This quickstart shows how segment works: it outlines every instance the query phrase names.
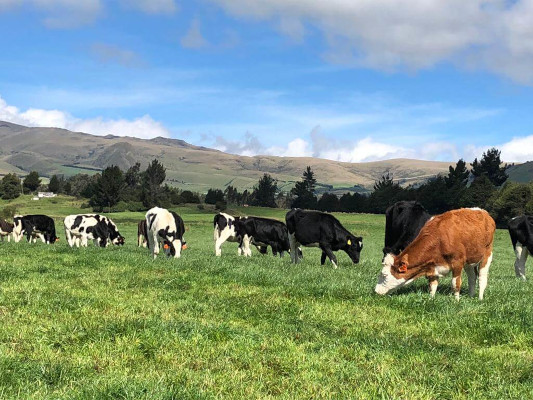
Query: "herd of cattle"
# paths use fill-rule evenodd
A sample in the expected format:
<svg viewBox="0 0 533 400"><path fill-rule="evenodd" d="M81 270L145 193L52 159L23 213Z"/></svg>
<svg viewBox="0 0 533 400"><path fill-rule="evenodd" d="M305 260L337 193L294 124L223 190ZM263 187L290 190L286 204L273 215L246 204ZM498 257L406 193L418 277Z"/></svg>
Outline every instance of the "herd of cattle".
<svg viewBox="0 0 533 400"><path fill-rule="evenodd" d="M483 299L492 258L495 222L486 211L478 208L466 208L449 211L437 216L430 216L422 205L415 201L400 201L386 210L385 244L383 251L382 270L375 288L375 293L384 294L410 283L416 279L425 276L429 282L431 297L435 295L439 278L452 272L452 286L455 296L459 300L462 269L466 270L470 296L474 296L476 281L479 280L479 299ZM342 249L354 263L358 263L363 245L363 238L350 233L333 215L321 212L292 209L286 215L286 223L271 219L258 217L236 217L223 213L216 214L214 220L215 256L221 256L221 247L224 242L238 242L238 255L252 256L251 246L255 246L261 254L266 254L269 246L274 255L282 256L288 252L293 263L299 263L303 257L301 246L321 248L321 265L328 259L337 269L337 259L334 252ZM155 206L147 212L145 218L138 223L138 247L148 247L155 259L161 250L168 256L177 258L187 246L184 240L185 227L182 218L174 212ZM105 247L109 244L122 245L126 242L114 222L106 216L95 214L68 215L64 220L65 234L68 245L73 247L87 246L91 239L96 246ZM48 245L60 240L56 235L54 220L46 215L15 216L12 224L0 218L0 238L19 242L25 236L30 243L40 240ZM529 254L533 254L533 217L521 216L510 220L508 227L516 257L515 270L516 276L525 279L525 263Z"/></svg>

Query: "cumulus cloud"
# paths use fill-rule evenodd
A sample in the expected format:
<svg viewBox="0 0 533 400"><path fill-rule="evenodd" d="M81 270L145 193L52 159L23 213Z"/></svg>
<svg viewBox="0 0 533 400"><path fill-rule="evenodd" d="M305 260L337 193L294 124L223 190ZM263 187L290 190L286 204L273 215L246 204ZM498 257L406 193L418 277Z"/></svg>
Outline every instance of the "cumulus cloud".
<svg viewBox="0 0 533 400"><path fill-rule="evenodd" d="M124 66L129 67L138 67L143 65L143 61L138 54L130 50L124 49L114 45L103 43L94 43L91 47L91 53L100 61L104 63L117 63Z"/></svg>
<svg viewBox="0 0 533 400"><path fill-rule="evenodd" d="M194 19L191 23L190 27L186 34L181 38L180 42L183 47L193 49L198 49L207 46L208 42L203 36L201 32L201 25L199 19Z"/></svg>
<svg viewBox="0 0 533 400"><path fill-rule="evenodd" d="M128 136L146 139L160 136L169 137L170 133L160 122L153 120L148 114L131 120L125 119L105 119L100 117L89 119L83 119L77 118L63 111L57 110L48 110L31 108L25 111L21 111L16 107L10 105L0 97L0 120L32 127L55 127L60 128L97 135L106 135L110 134L118 136Z"/></svg>
<svg viewBox="0 0 533 400"><path fill-rule="evenodd" d="M393 0L332 0L328 1L304 0L209 0L219 5L230 14L240 18L248 18L273 21L285 33L291 37L303 38L306 25L321 30L330 48L323 54L329 61L394 71L400 69L414 70L428 68L440 62L449 61L465 66L483 68L499 73L518 81L531 83L533 79L533 46L530 39L533 33L533 2L529 0L445 0L408 2Z"/></svg>

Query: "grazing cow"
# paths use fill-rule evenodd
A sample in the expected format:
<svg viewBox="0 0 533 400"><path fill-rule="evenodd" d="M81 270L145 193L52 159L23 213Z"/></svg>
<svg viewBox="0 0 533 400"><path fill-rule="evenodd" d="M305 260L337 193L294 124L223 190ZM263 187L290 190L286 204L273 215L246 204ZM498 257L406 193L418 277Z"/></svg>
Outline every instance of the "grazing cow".
<svg viewBox="0 0 533 400"><path fill-rule="evenodd" d="M138 247L147 247L148 235L146 220L147 219L144 219L138 222Z"/></svg>
<svg viewBox="0 0 533 400"><path fill-rule="evenodd" d="M487 212L478 208L451 210L435 217L426 223L415 240L396 256L389 254L384 258L382 271L375 289L376 293L383 295L394 289L398 288L410 283L419 277L425 276L429 279L431 297L434 297L438 284L438 279L452 271L452 288L457 299L459 299L461 284L461 274L464 267L468 275L469 295L474 297L475 293L476 274L479 274L479 299L482 300L487 283L489 269L492 259L495 222Z"/></svg>
<svg viewBox="0 0 533 400"><path fill-rule="evenodd" d="M47 244L54 243L60 239L56 235L55 225L53 220L51 217L44 215L32 215L20 216L14 216L14 221L13 234L15 242L19 242L25 234L28 242L35 241L36 239L36 235Z"/></svg>
<svg viewBox="0 0 533 400"><path fill-rule="evenodd" d="M244 217L242 218L236 218L234 222L236 234L240 239L240 246L242 253L246 256L252 256L250 244L255 245L262 254L266 254L267 250L267 246L271 246L274 255L278 254L282 257L284 253L290 251L290 247L287 228L284 223L276 220L266 218L254 217Z"/></svg>
<svg viewBox="0 0 533 400"><path fill-rule="evenodd" d="M0 218L0 235L1 241L4 241L4 237L7 237L8 242L10 242L11 235L13 231L13 227L14 225Z"/></svg>
<svg viewBox="0 0 533 400"><path fill-rule="evenodd" d="M214 230L215 252L216 256L221 256L221 246L225 241L234 242L240 242L241 240L238 236L235 230L235 221L240 219L238 217L234 217L228 214L224 213L217 213L214 218ZM242 256L242 248L239 244L238 250L238 254Z"/></svg>
<svg viewBox="0 0 533 400"><path fill-rule="evenodd" d="M385 246L383 250L384 257L388 254L397 255L413 241L424 225L431 217L422 205L416 201L400 201L389 207L386 212Z"/></svg>
<svg viewBox="0 0 533 400"><path fill-rule="evenodd" d="M291 255L292 262L297 263L300 259L299 253L297 249L299 244L308 247L318 247L322 250L321 261L322 266L328 256L335 269L337 267L337 260L332 251L344 250L348 255L353 263L358 263L360 258L360 253L363 247L362 237L356 237L343 227L341 224L333 215L316 211L306 211L299 209L293 209L286 214L286 220L289 236Z"/></svg>
<svg viewBox="0 0 533 400"><path fill-rule="evenodd" d="M514 263L516 276L526 281L525 270L525 266L528 255L533 254L533 216L520 216L512 219L508 222L508 229L516 256L515 265Z"/></svg>
<svg viewBox="0 0 533 400"><path fill-rule="evenodd" d="M162 243L166 254L175 258L179 258L181 254L181 250L186 248L186 243L183 239L185 229L183 221L176 213L158 207L154 207L147 212L146 219L148 234L148 246L152 253L154 260L159 253L160 245Z"/></svg>
<svg viewBox="0 0 533 400"><path fill-rule="evenodd" d="M82 214L78 215L69 215L64 220L65 232L68 244L73 248L74 245L78 247L82 246L87 247L89 240L93 240L94 244L101 247L106 247L109 241L115 245L123 245L125 241L124 237L120 234L115 223L108 217L96 214Z"/></svg>

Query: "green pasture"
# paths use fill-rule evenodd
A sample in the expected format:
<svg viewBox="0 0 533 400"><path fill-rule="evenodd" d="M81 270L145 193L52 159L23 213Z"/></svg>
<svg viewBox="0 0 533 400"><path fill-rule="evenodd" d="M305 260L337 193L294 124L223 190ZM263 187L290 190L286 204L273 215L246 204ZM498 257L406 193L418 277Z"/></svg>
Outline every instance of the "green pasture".
<svg viewBox="0 0 533 400"><path fill-rule="evenodd" d="M347 228L365 239L360 265L353 265L345 253L338 253L339 269L320 265L320 250L304 248L304 262L293 267L288 257L261 256L254 248L253 258L237 257L236 243L225 243L221 258L214 257L212 210L199 210L196 206L175 208L187 224L185 238L189 246L180 259L151 259L147 249L136 247L136 224L144 214L131 212L110 214L127 240L124 247L72 249L65 244L62 219L67 214L89 211L80 209L81 202L67 197L32 202L25 197L16 200L20 213L44 213L54 217L61 241L53 245L0 242L0 399L279 399L522 399L533 398L533 285L514 278L514 256L507 232L498 229L488 287L483 302L468 297L465 283L460 302L454 301L449 278L443 279L434 300L430 300L425 279L392 295L380 297L372 293L381 267L385 216L354 214L337 215ZM285 211L255 208L242 208L228 212L284 219Z"/></svg>

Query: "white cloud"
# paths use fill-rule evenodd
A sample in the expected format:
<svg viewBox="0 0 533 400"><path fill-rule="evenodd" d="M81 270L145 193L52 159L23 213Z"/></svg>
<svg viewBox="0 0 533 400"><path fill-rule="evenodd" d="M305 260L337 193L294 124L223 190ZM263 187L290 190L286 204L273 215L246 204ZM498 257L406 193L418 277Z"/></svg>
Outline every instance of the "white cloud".
<svg viewBox="0 0 533 400"><path fill-rule="evenodd" d="M138 67L143 65L143 61L138 54L130 50L124 49L117 46L105 43L94 43L90 49L92 54L100 61L106 63L117 63L124 66L129 67Z"/></svg>
<svg viewBox="0 0 533 400"><path fill-rule="evenodd" d="M125 7L137 9L149 14L170 14L174 13L178 10L178 6L174 0L122 0L122 2Z"/></svg>
<svg viewBox="0 0 533 400"><path fill-rule="evenodd" d="M44 25L50 28L77 28L91 23L103 12L103 4L101 0L29 0L27 3L42 11L45 15L43 21Z"/></svg>
<svg viewBox="0 0 533 400"><path fill-rule="evenodd" d="M510 141L499 146L496 147L501 150L501 156L502 160L511 162L515 161L518 162L522 162L529 161L533 160L533 135L522 137L514 138Z"/></svg>
<svg viewBox="0 0 533 400"><path fill-rule="evenodd" d="M191 25L185 36L182 37L180 41L181 45L186 48L197 49L207 46L208 44L207 40L203 36L200 29L201 27L200 21L198 19L194 19L191 23Z"/></svg>
<svg viewBox="0 0 533 400"><path fill-rule="evenodd" d="M468 67L480 67L506 76L518 81L531 83L533 79L533 45L531 39L533 32L533 0L443 0L421 1L373 0L333 0L327 1L305 0L209 0L218 4L229 13L239 18L248 18L273 21L281 31L293 38L303 38L306 24L322 31L329 47L324 56L332 62L370 67L385 70L396 70L401 69L414 70L432 67L437 63L449 61Z"/></svg>
<svg viewBox="0 0 533 400"><path fill-rule="evenodd" d="M8 105L0 96L0 120L33 127L55 127L60 128L97 135L106 135L110 134L118 136L128 136L146 139L160 136L169 137L170 133L160 122L153 120L148 114L131 120L125 119L105 119L100 117L88 119L83 119L77 118L63 111L38 109L31 108L25 111L21 111L16 107Z"/></svg>

